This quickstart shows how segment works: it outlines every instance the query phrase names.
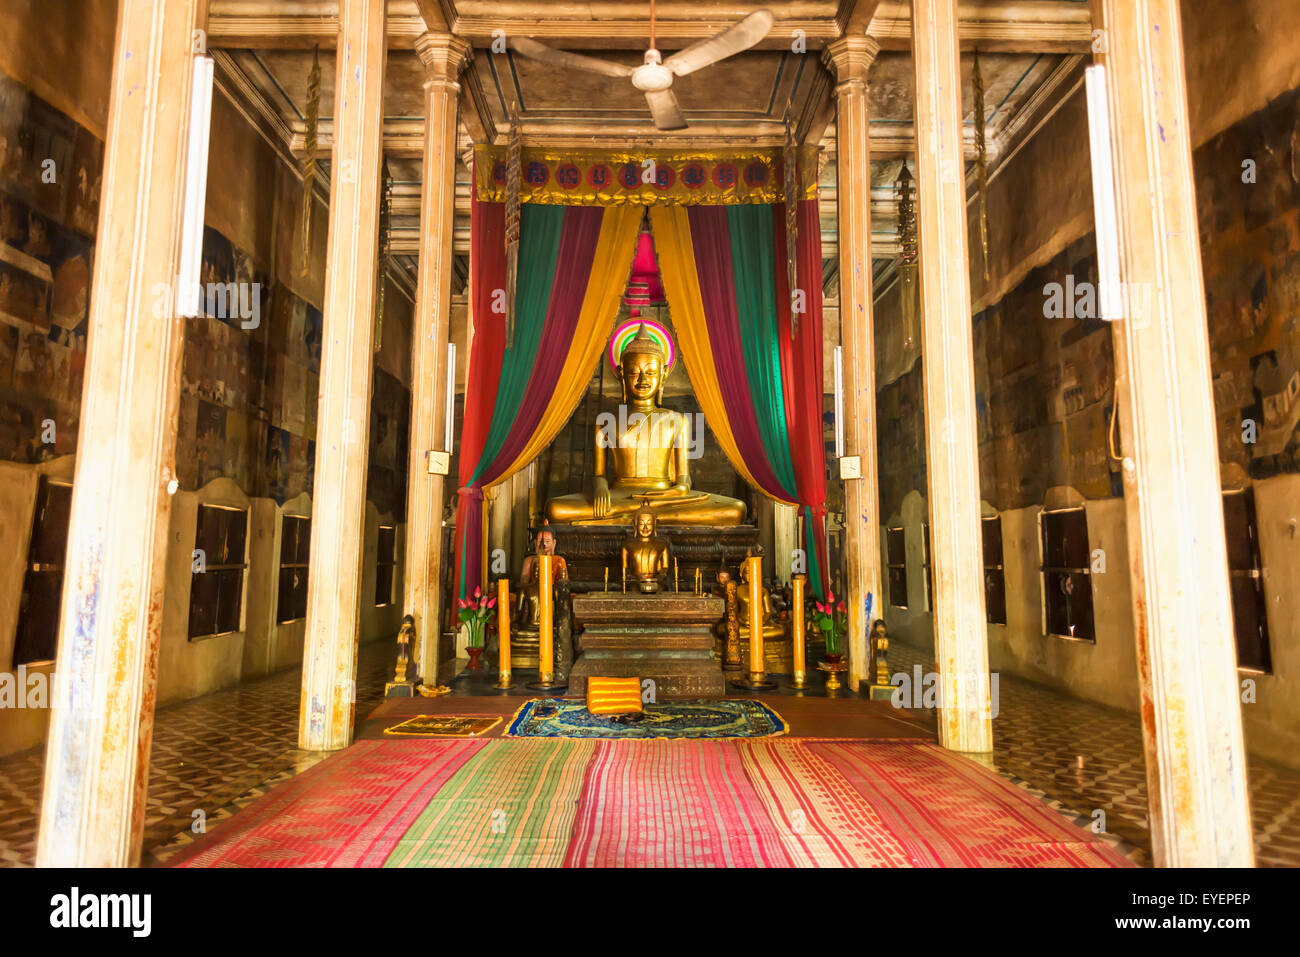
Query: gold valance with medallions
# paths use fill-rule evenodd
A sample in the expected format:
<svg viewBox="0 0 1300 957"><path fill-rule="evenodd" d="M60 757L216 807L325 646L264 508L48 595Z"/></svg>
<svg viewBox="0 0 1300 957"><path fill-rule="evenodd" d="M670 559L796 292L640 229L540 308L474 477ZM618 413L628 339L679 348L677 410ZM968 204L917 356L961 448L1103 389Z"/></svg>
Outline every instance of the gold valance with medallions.
<svg viewBox="0 0 1300 957"><path fill-rule="evenodd" d="M778 204L784 202L782 148L731 151L552 149L523 147L520 152L520 201L528 203L577 206ZM506 202L508 155L506 147L479 146L475 150L475 189L481 202ZM800 199L816 198L817 183L817 146L797 149Z"/></svg>

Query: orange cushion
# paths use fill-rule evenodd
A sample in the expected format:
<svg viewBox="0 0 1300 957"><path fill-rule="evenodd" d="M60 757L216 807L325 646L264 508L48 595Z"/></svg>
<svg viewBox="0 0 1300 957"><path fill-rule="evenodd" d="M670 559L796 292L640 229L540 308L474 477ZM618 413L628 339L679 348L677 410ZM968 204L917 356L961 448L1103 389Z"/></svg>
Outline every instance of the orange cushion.
<svg viewBox="0 0 1300 957"><path fill-rule="evenodd" d="M590 713L601 715L636 713L642 712L641 689L640 679L636 677L594 677L588 677L587 698L587 707Z"/></svg>

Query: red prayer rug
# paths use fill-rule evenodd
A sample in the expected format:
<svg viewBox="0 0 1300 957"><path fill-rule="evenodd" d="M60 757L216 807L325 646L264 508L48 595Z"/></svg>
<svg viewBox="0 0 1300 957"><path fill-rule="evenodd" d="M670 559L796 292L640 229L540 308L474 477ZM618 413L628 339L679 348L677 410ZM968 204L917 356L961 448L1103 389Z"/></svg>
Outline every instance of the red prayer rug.
<svg viewBox="0 0 1300 957"><path fill-rule="evenodd" d="M1132 866L1110 845L983 766L928 743L908 740L774 739L725 741L504 739L362 741L282 785L186 852L180 866L467 866L671 867L689 866L1064 867Z"/></svg>

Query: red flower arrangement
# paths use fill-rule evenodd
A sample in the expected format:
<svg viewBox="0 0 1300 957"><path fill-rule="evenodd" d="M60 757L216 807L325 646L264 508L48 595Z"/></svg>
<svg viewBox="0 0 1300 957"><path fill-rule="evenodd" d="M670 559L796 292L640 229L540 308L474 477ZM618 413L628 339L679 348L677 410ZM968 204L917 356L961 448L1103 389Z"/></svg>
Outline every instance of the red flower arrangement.
<svg viewBox="0 0 1300 957"><path fill-rule="evenodd" d="M472 598L458 600L459 612L459 620L469 626L468 646L472 648L480 648L484 646L486 634L486 626L497 603L496 597L482 594L481 589L476 587Z"/></svg>
<svg viewBox="0 0 1300 957"><path fill-rule="evenodd" d="M812 618L814 624L823 635L827 655L837 655L842 653L842 640L847 628L847 611L845 603L842 599L836 604L833 590L828 590L826 601L814 601Z"/></svg>

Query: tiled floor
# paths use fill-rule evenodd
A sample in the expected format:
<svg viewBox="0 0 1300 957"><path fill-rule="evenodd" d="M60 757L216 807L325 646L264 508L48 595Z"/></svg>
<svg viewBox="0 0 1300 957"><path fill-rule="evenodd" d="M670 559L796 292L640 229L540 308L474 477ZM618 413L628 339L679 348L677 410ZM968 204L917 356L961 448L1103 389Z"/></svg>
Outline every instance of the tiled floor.
<svg viewBox="0 0 1300 957"><path fill-rule="evenodd" d="M280 782L322 758L295 750L300 673L293 670L160 710L156 721L144 842L146 864L160 863L192 839L197 810L209 830ZM1097 809L1105 812L1105 828L1136 862L1150 864L1144 766L1140 730L1136 716L1067 697L1037 685L1002 674L999 687L999 714L994 723L996 769L1087 826ZM1258 862L1262 865L1300 866L1300 772L1252 759L1250 770ZM43 749L0 759L0 866L28 866L33 860ZM360 648L357 713L359 719L379 704L391 664L393 646L379 641ZM929 670L928 657L896 642L891 649L891 671L909 671L917 664Z"/></svg>
<svg viewBox="0 0 1300 957"><path fill-rule="evenodd" d="M1144 752L1138 715L1075 699L1039 685L1003 673L999 677L999 714L994 720L994 759L997 769L1048 795L1085 819L1096 820L1096 811L1104 812L1104 829L1141 849L1145 863L1151 863ZM1252 756L1248 766L1258 866L1300 866L1300 772ZM911 672L916 664L929 672L933 658L894 641L890 649L890 672Z"/></svg>
<svg viewBox="0 0 1300 957"><path fill-rule="evenodd" d="M146 864L151 851L182 831L187 832L201 820L206 827L236 798L275 778L295 773L319 758L296 750L300 670L292 669L230 689L159 709L153 741L143 846ZM0 758L0 866L29 866L34 860L44 748ZM381 702L384 682L391 676L394 645L384 640L359 646L356 714L365 716Z"/></svg>

